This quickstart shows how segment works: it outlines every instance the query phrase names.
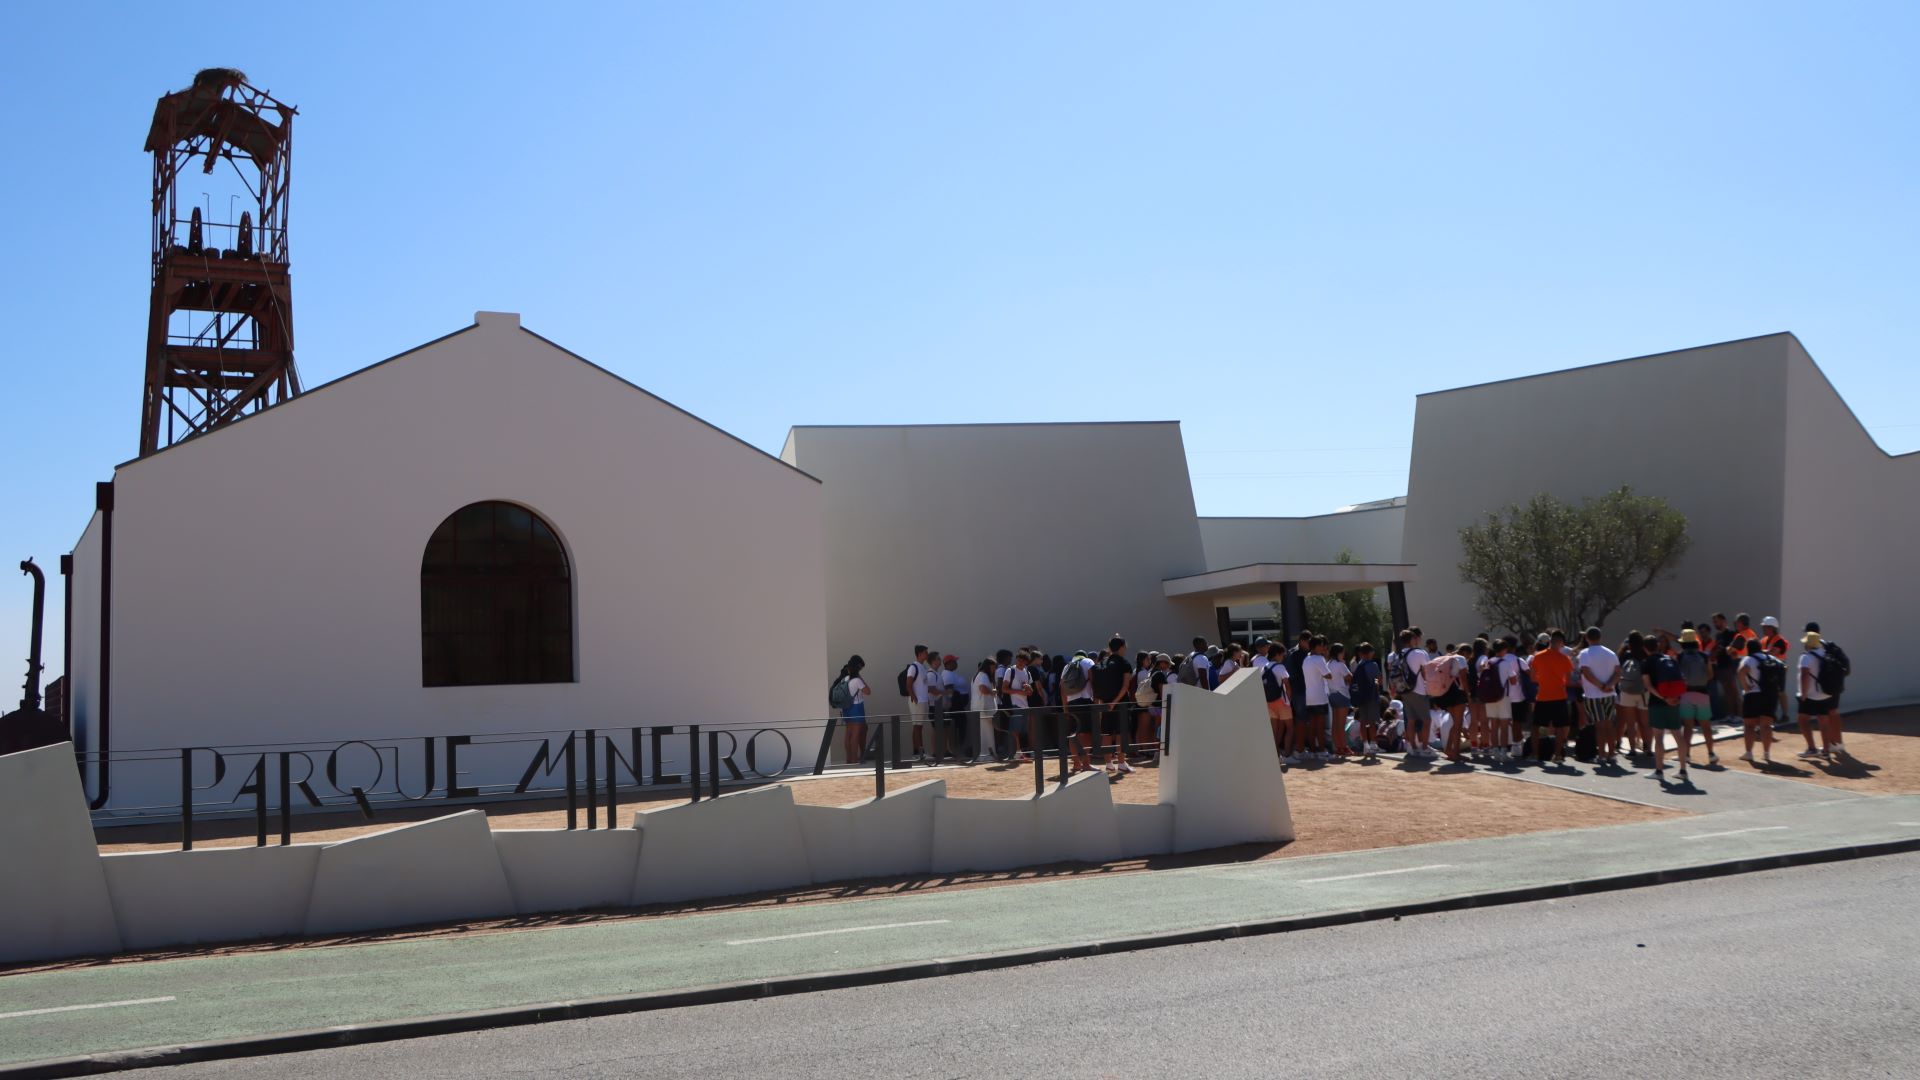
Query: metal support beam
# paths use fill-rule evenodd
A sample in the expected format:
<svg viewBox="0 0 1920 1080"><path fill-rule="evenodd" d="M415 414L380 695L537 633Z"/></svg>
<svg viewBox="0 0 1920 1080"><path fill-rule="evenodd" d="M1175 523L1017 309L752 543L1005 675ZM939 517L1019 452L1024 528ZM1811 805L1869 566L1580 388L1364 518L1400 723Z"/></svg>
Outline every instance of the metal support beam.
<svg viewBox="0 0 1920 1080"><path fill-rule="evenodd" d="M1394 581L1387 585L1392 627L1396 634L1411 625L1404 582Z"/></svg>
<svg viewBox="0 0 1920 1080"><path fill-rule="evenodd" d="M1306 626L1306 614L1304 600L1300 593L1298 582L1284 582L1280 584L1282 624L1282 640L1290 646L1298 635Z"/></svg>
<svg viewBox="0 0 1920 1080"><path fill-rule="evenodd" d="M1216 627L1218 643L1224 647L1232 638L1230 610L1227 606L1216 607Z"/></svg>

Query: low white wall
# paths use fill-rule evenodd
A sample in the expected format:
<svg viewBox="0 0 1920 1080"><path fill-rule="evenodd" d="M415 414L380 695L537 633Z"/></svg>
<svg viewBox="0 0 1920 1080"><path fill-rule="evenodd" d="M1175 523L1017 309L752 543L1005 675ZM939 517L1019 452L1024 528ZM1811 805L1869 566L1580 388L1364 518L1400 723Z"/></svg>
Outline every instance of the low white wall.
<svg viewBox="0 0 1920 1080"><path fill-rule="evenodd" d="M624 906L630 902L642 837L635 829L561 830L495 830L491 835L510 888L516 912L526 914Z"/></svg>
<svg viewBox="0 0 1920 1080"><path fill-rule="evenodd" d="M122 941L92 830L71 744L63 743L0 756L0 853L0 961L34 960L119 951Z"/></svg>
<svg viewBox="0 0 1920 1080"><path fill-rule="evenodd" d="M634 824L643 834L631 901L639 905L760 892L810 884L813 876L790 787L779 785L725 794L719 798L643 811Z"/></svg>
<svg viewBox="0 0 1920 1080"><path fill-rule="evenodd" d="M1000 870L1062 862L1105 862L1121 857L1120 833L1107 777L1098 772L1081 774L1062 786L1051 786L1040 796L1015 799L941 799L934 801L932 870L936 873Z"/></svg>
<svg viewBox="0 0 1920 1080"><path fill-rule="evenodd" d="M303 931L322 846L304 845L249 847L112 854L101 857L124 947L134 949L248 940L299 934Z"/></svg>
<svg viewBox="0 0 1920 1080"><path fill-rule="evenodd" d="M483 811L472 810L322 846L305 927L308 934L341 933L456 920L497 917L515 914L513 897Z"/></svg>
<svg viewBox="0 0 1920 1080"><path fill-rule="evenodd" d="M1170 747L1160 769L1160 802L1174 805L1173 851L1184 852L1241 843L1290 841L1296 837L1258 673L1250 667L1234 674L1217 691L1179 685L1171 687Z"/></svg>
<svg viewBox="0 0 1920 1080"><path fill-rule="evenodd" d="M1175 807L1170 804L1140 804L1116 803L1114 808L1123 856L1129 858L1171 854L1174 849L1174 827Z"/></svg>
<svg viewBox="0 0 1920 1080"><path fill-rule="evenodd" d="M835 807L796 805L795 810L815 883L925 873L932 868L933 804L946 796L946 781L935 779L887 793L886 797Z"/></svg>

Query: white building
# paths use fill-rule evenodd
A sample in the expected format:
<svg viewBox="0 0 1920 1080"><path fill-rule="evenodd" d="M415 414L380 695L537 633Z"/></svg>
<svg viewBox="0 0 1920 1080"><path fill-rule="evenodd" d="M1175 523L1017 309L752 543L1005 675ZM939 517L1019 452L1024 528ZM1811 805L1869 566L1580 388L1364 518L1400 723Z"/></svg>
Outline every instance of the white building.
<svg viewBox="0 0 1920 1080"><path fill-rule="evenodd" d="M115 469L107 508L94 514L73 553L72 720L81 751L463 735L687 723L821 715L825 644L820 482L522 328L516 315L481 313L473 326L315 389L279 406ZM780 647L756 656L754 678L712 678L745 608L780 631ZM115 764L111 807L173 799L178 766ZM538 746L472 747L460 752L461 784L511 782ZM341 763L371 789L372 751L356 747ZM98 768L87 769L91 796L101 797ZM795 757L811 762L811 744L796 738Z"/></svg>

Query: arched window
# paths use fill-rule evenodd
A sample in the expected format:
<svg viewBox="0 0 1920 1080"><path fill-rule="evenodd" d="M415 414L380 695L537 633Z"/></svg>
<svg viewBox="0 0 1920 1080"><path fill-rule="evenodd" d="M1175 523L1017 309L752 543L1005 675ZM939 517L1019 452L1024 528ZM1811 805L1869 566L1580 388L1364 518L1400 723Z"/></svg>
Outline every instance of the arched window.
<svg viewBox="0 0 1920 1080"><path fill-rule="evenodd" d="M421 567L422 678L427 687L567 682L574 679L570 572L566 555L551 527L524 507L491 500L466 506L447 518L429 539Z"/></svg>

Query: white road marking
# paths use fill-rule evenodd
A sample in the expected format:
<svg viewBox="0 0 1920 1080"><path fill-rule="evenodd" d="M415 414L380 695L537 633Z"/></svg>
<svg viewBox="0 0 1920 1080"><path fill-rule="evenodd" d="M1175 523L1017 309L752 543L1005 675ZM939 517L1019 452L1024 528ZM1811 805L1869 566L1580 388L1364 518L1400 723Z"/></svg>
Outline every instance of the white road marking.
<svg viewBox="0 0 1920 1080"><path fill-rule="evenodd" d="M1450 868L1452 864L1431 864L1421 866L1309 879L1304 880L1300 884L1309 884L1350 880Z"/></svg>
<svg viewBox="0 0 1920 1080"><path fill-rule="evenodd" d="M177 999L173 996L157 997L34 1009L12 1012L0 1013L0 1020L67 1012L139 1005L172 1002Z"/></svg>
<svg viewBox="0 0 1920 1080"><path fill-rule="evenodd" d="M1895 825L1905 827L1920 827L1920 822L1909 822L1903 821L1901 822L1894 822Z"/></svg>
<svg viewBox="0 0 1920 1080"><path fill-rule="evenodd" d="M927 920L851 927L738 940L730 940L724 943L729 946L737 946L859 932L926 926L946 924L951 920L943 919Z"/></svg>
<svg viewBox="0 0 1920 1080"><path fill-rule="evenodd" d="M1730 836L1762 831L1774 831L1785 830L1791 827L1782 825L1778 826L1752 827L1748 828L1691 835L1683 837L1683 839L1692 840Z"/></svg>

